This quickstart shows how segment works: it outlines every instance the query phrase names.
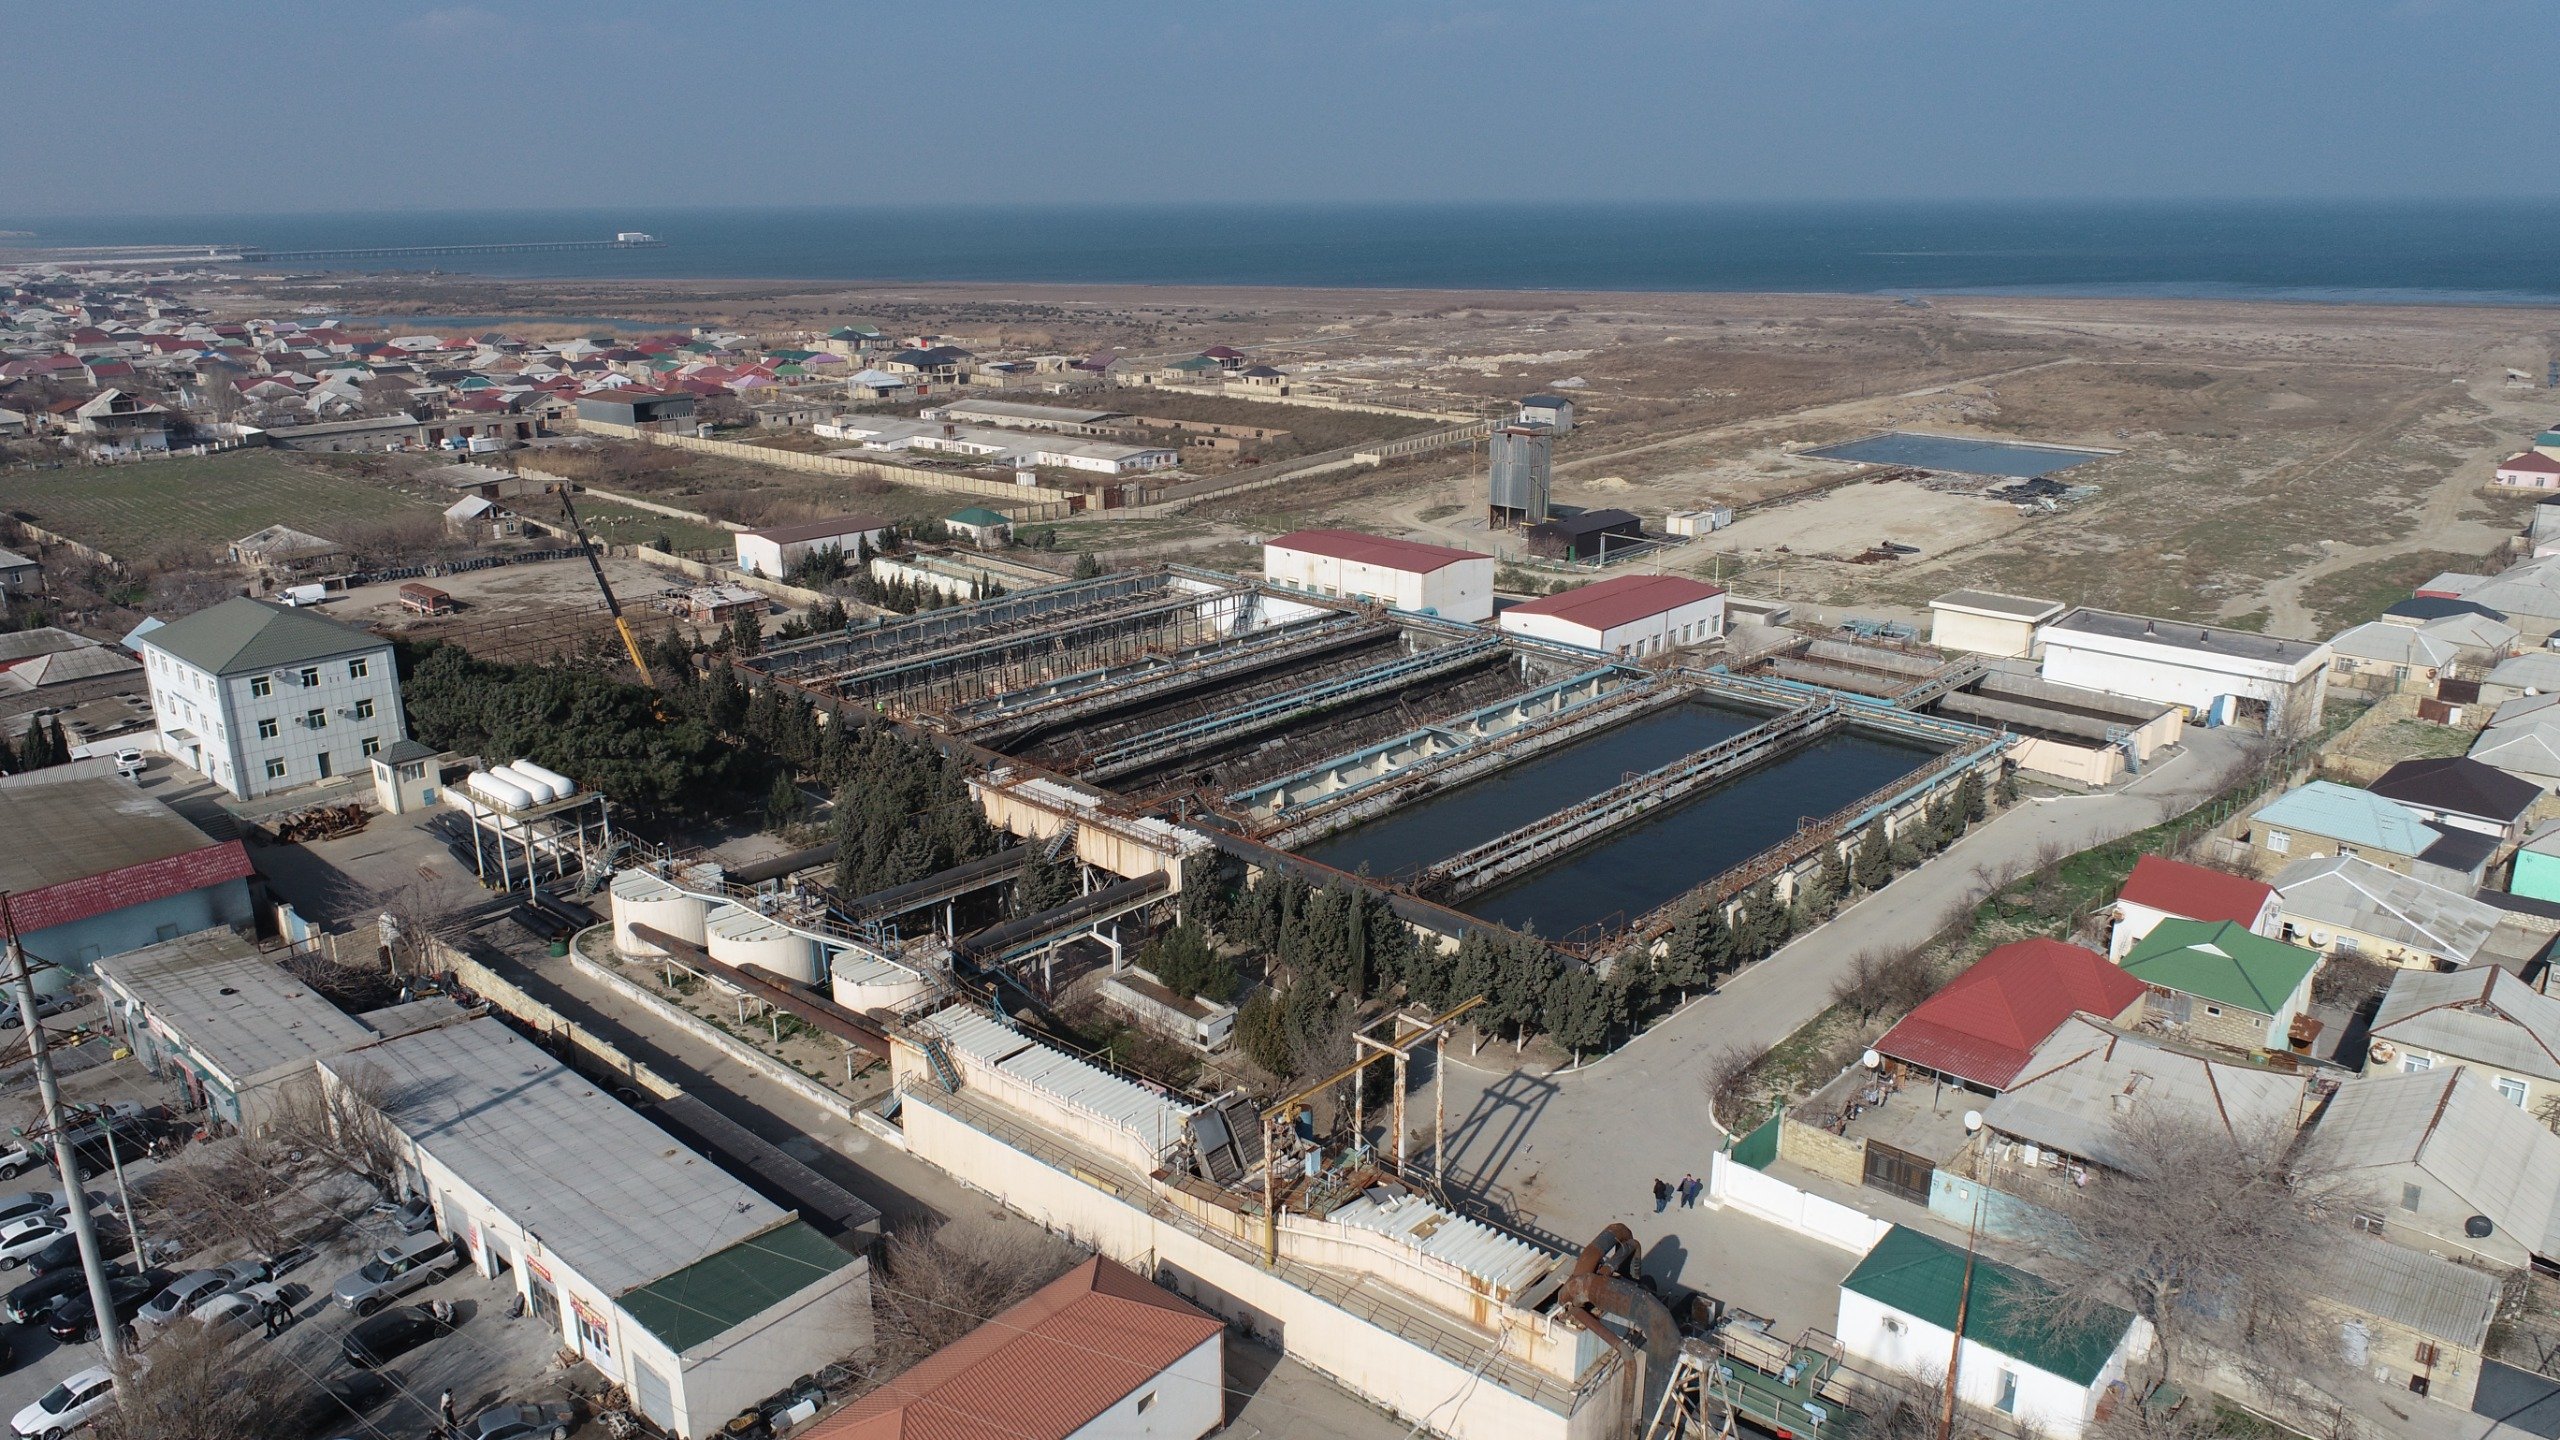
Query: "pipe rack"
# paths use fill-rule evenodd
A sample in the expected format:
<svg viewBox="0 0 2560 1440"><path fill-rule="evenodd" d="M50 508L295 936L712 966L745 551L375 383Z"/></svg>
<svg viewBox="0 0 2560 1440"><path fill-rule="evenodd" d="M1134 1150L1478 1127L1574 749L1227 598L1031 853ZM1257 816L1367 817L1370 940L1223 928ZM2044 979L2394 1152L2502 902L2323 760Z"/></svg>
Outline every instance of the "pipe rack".
<svg viewBox="0 0 2560 1440"><path fill-rule="evenodd" d="M1393 627L1353 616L1330 616L1320 620L1252 634L1164 656L1150 657L1124 665L1099 668L955 707L943 721L993 749L1016 747L1049 731L1116 711L1130 710L1188 689L1225 683L1260 670L1305 661L1392 635Z"/></svg>

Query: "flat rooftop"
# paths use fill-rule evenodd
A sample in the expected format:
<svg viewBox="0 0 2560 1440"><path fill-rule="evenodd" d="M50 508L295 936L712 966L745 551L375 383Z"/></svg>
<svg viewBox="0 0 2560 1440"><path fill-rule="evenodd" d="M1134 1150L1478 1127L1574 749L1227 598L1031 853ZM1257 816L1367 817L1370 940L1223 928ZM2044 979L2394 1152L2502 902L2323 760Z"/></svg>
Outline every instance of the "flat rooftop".
<svg viewBox="0 0 2560 1440"><path fill-rule="evenodd" d="M99 960L97 969L140 1000L150 1016L177 1033L187 1047L239 1084L249 1084L266 1075L343 1053L376 1039L375 1032L310 989L228 929L213 929Z"/></svg>
<svg viewBox="0 0 2560 1440"><path fill-rule="evenodd" d="M218 843L168 807L117 775L110 760L94 759L0 778L0 832L21 841L0 846L0 890L19 894L206 849Z"/></svg>
<svg viewBox="0 0 2560 1440"><path fill-rule="evenodd" d="M1935 598L1930 602L1933 609L1946 609L2004 619L2040 623L2062 614L2066 607L2063 602L1984 590L1960 589Z"/></svg>
<svg viewBox="0 0 2560 1440"><path fill-rule="evenodd" d="M2295 640L2191 622L2163 620L2081 607L2050 623L2046 630L2092 635L2202 653L2290 665L2302 661L2324 647L2321 642Z"/></svg>
<svg viewBox="0 0 2560 1440"><path fill-rule="evenodd" d="M616 1298L786 1223L793 1217L490 1017L391 1039L324 1063L341 1078L375 1064L388 1074L392 1089L388 1109L397 1127L587 1280Z"/></svg>

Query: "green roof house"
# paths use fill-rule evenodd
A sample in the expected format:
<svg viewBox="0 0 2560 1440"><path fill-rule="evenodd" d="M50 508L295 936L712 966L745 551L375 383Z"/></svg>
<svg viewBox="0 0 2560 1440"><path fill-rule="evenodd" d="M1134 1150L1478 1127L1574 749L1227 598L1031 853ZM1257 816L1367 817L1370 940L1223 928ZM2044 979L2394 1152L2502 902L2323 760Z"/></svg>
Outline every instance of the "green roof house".
<svg viewBox="0 0 2560 1440"><path fill-rule="evenodd" d="M2159 923L2121 962L2122 968L2150 988L2144 1017L2189 1038L2242 1050L2286 1050L2293 1020L2307 1008L2312 977L2322 959L2317 952L2260 936L2235 923L2175 919Z"/></svg>
<svg viewBox="0 0 2560 1440"><path fill-rule="evenodd" d="M1967 1296L1965 1250L1899 1225L1886 1233L1841 1284L1836 1333L1847 1355L1866 1369L1888 1374L1944 1374L1955 1339L1958 1311L1963 1310L1963 1340L1957 1368L1957 1395L1969 1405L2011 1416L2049 1436L2081 1436L2107 1388L2124 1380L2128 1363L2149 1353L2151 1326L2126 1312L2105 1307L2076 1325L2057 1324L2047 1310L2053 1287L2033 1275L1977 1257Z"/></svg>
<svg viewBox="0 0 2560 1440"><path fill-rule="evenodd" d="M980 546L1000 545L1009 537L1011 521L1003 515L983 506L970 506L950 515L945 522L947 528L957 535L965 535Z"/></svg>

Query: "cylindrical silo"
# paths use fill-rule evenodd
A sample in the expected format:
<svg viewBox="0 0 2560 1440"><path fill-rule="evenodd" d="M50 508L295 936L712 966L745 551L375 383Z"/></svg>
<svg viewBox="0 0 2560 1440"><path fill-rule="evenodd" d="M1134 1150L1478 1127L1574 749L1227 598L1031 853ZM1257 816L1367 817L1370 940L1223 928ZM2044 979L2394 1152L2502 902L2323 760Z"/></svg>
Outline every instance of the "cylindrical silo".
<svg viewBox="0 0 2560 1440"><path fill-rule="evenodd" d="M706 924L706 947L713 959L740 968L751 964L800 983L814 983L820 978L817 972L817 947L811 937L752 910L725 904L715 908Z"/></svg>
<svg viewBox="0 0 2560 1440"><path fill-rule="evenodd" d="M666 950L634 936L632 926L644 924L672 937L698 945L705 944L707 915L712 901L689 893L646 870L628 869L617 874L609 886L617 952L632 958L664 958Z"/></svg>

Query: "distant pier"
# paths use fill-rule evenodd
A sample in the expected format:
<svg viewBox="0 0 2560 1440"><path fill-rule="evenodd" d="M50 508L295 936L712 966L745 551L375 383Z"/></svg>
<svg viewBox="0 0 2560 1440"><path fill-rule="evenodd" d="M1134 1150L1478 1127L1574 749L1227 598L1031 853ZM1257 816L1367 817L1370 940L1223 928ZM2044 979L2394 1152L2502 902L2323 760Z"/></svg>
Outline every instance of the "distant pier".
<svg viewBox="0 0 2560 1440"><path fill-rule="evenodd" d="M50 248L21 252L23 256L66 266L109 266L122 268L319 261L364 261L435 257L463 257L500 254L624 250L664 248L667 242L645 232L630 231L608 239L344 248L285 249L231 244L171 246L115 246Z"/></svg>

